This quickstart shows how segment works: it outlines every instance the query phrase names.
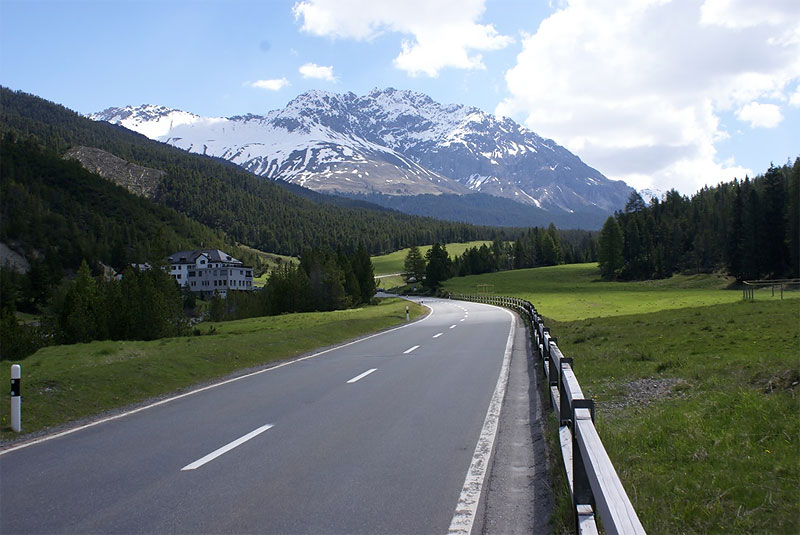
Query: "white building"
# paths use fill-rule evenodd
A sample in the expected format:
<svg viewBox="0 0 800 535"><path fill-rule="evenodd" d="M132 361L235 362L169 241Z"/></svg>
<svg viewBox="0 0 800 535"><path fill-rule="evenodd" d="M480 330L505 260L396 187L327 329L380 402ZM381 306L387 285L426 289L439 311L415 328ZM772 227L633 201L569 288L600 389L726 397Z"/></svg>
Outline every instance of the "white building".
<svg viewBox="0 0 800 535"><path fill-rule="evenodd" d="M169 256L168 261L170 274L182 287L198 293L212 293L217 292L225 296L228 290L239 290L248 291L253 289L253 272L252 267L246 266L239 260L234 258L222 251L214 249L202 249L193 251L180 251Z"/></svg>

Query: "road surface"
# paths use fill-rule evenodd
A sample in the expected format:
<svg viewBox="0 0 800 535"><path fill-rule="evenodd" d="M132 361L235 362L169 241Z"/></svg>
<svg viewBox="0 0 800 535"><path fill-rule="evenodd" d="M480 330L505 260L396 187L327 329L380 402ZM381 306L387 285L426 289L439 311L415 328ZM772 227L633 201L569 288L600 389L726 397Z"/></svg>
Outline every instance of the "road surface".
<svg viewBox="0 0 800 535"><path fill-rule="evenodd" d="M502 371L507 370L515 318L506 310L474 303L424 299L432 313L424 319L323 353L300 359L69 434L0 453L0 533L442 533L469 529L474 519L476 496L470 496L469 486L481 481L494 435L489 421L505 384Z"/></svg>

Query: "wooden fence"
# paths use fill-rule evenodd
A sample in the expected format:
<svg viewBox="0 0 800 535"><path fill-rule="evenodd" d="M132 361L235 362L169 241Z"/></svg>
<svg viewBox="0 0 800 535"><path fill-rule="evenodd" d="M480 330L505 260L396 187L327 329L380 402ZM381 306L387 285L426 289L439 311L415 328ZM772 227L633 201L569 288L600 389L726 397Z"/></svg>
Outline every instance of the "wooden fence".
<svg viewBox="0 0 800 535"><path fill-rule="evenodd" d="M601 519L605 533L611 534L645 534L644 529L610 460L594 425L595 408L593 399L586 399L572 369L573 359L564 357L557 345L557 339L551 335L535 308L529 301L504 296L451 294L450 298L502 306L516 311L531 326L531 340L535 354L543 366L550 393L550 403L559 421L559 431L562 457L575 514L576 532L582 534L598 534L597 517Z"/></svg>
<svg viewBox="0 0 800 535"><path fill-rule="evenodd" d="M770 288L772 296L774 298L776 288L779 290L781 300L784 296L784 290L797 290L800 286L800 279L775 279L771 280L757 280L743 281L743 300L755 300L755 290L760 289Z"/></svg>

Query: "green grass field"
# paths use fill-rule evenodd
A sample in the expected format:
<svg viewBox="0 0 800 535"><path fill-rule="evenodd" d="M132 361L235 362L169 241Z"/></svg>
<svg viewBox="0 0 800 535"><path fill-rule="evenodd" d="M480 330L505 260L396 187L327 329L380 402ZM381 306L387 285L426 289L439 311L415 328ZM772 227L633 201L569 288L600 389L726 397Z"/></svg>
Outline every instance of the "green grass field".
<svg viewBox="0 0 800 535"><path fill-rule="evenodd" d="M574 369L585 394L596 400L598 431L647 532L653 533L800 533L800 300L797 292L789 293L784 300L762 291L753 303L742 301L741 290L727 290L730 280L712 275L680 276L661 281L626 283L597 282L596 267L577 264L448 280L448 290L474 293L478 284L489 284L497 295L513 295L530 300L545 317L565 356L574 358ZM568 532L572 530L568 496L563 490L557 497L554 531ZM557 450L557 438L549 437L552 450Z"/></svg>
<svg viewBox="0 0 800 535"><path fill-rule="evenodd" d="M22 423L24 432L32 432L181 390L197 384L223 377L241 370L296 356L404 322L406 305L411 306L412 318L423 313L422 307L399 299L384 300L380 305L342 311L293 314L220 323L203 323L198 328L204 334L212 328L215 334L148 341L104 341L44 348L21 362L22 370ZM10 395L10 361L0 368L0 394L6 401L0 408L0 441L18 436L10 430L8 399Z"/></svg>
<svg viewBox="0 0 800 535"><path fill-rule="evenodd" d="M406 248L389 254L376 256L371 257L375 275L382 275L399 273L404 270L404 262L409 250L410 249ZM474 241L472 242L447 244L446 249L451 259L464 253L465 250L472 247L479 247L484 244L491 245L491 241ZM431 247L431 245L419 246L420 253L424 256Z"/></svg>
<svg viewBox="0 0 800 535"><path fill-rule="evenodd" d="M725 290L734 281L730 278L716 275L677 276L664 280L625 283L600 281L597 264L574 264L541 268L510 271L451 279L445 283L446 289L453 292L474 294L485 291L499 295L512 295L531 301L542 315L557 320L571 320L645 313L663 310L735 302L742 299L741 290Z"/></svg>

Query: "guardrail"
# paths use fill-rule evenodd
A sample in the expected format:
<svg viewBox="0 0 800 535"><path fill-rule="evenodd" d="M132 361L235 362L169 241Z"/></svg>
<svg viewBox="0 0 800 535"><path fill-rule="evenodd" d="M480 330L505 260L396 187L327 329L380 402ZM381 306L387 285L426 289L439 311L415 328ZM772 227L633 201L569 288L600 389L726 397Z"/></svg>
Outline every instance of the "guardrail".
<svg viewBox="0 0 800 535"><path fill-rule="evenodd" d="M559 420L559 433L563 463L574 508L576 532L582 534L598 534L597 517L601 518L606 534L645 534L644 529L610 460L594 425L595 406L593 400L585 398L573 370L573 359L564 357L557 345L557 339L551 335L534 306L528 301L506 296L451 294L450 298L502 306L516 311L531 327L531 341L537 357L542 363L550 393L550 404Z"/></svg>

